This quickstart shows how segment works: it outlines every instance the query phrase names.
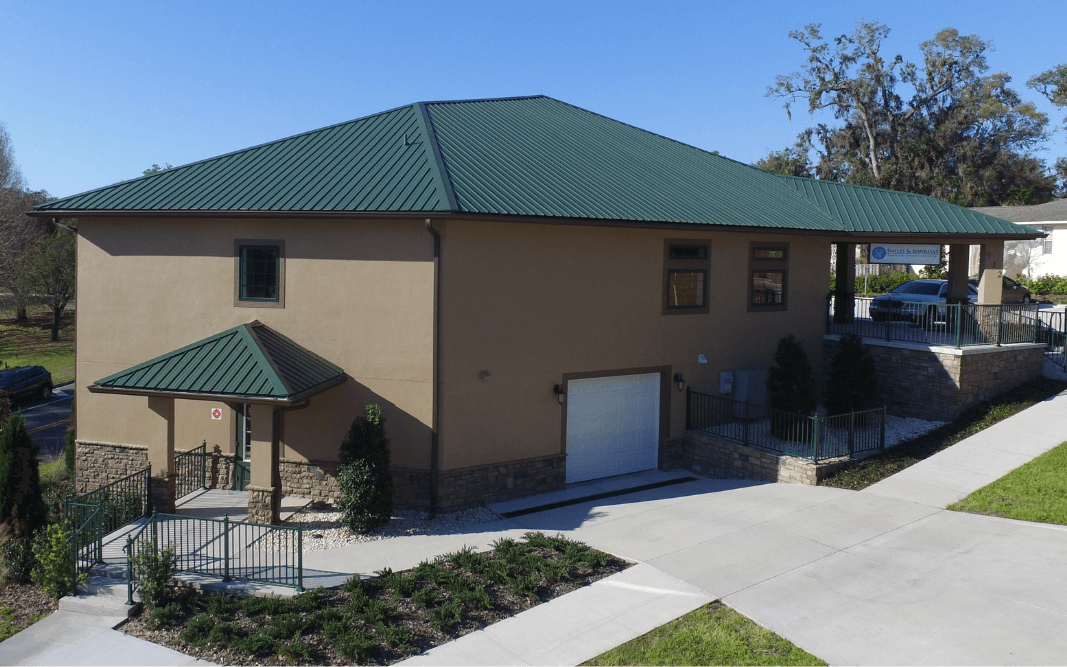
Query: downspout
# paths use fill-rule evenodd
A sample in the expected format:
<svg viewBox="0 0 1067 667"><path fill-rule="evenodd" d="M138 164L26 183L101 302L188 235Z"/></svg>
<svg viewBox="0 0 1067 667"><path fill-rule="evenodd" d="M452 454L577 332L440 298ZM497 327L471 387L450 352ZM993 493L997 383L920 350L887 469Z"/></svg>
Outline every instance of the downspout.
<svg viewBox="0 0 1067 667"><path fill-rule="evenodd" d="M424 221L426 229L433 237L434 276L433 281L433 328L432 415L430 450L430 506L429 511L431 516L436 515L438 504L439 456L439 440L438 436L439 420L439 340L440 320L439 316L440 300L440 258L441 238L440 234L433 226L432 220L428 218Z"/></svg>

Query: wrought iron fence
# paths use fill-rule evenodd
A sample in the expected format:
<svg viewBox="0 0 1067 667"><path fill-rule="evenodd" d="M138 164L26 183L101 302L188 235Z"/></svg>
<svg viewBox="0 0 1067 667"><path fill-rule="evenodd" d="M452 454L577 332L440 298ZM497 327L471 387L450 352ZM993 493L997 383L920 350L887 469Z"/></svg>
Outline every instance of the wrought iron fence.
<svg viewBox="0 0 1067 667"><path fill-rule="evenodd" d="M687 406L686 427L715 434L728 439L815 462L832 458L849 457L861 453L885 449L885 408L824 417L799 415L693 391L687 389Z"/></svg>
<svg viewBox="0 0 1067 667"><path fill-rule="evenodd" d="M203 445L187 452L175 456L176 484L176 497L181 498L193 492L206 487L206 441Z"/></svg>
<svg viewBox="0 0 1067 667"><path fill-rule="evenodd" d="M839 308L835 295L828 296L827 332L836 334L855 333L863 337L957 347L1036 342L1042 326L1041 315L1036 304L1003 304L981 305L889 301L858 297L842 301Z"/></svg>
<svg viewBox="0 0 1067 667"><path fill-rule="evenodd" d="M299 591L303 591L302 528L230 521L228 517L220 520L169 514L153 513L147 524L128 538L126 548L127 558L128 604L132 604L134 592L138 589L139 581L134 563L148 548L159 554L164 549L171 549L176 557L175 570L214 577L227 581L235 578L294 587Z"/></svg>

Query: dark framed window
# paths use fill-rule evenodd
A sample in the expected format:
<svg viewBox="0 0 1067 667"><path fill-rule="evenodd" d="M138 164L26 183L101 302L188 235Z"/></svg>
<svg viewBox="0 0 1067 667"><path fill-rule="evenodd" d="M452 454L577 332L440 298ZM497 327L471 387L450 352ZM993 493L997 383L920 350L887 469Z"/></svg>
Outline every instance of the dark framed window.
<svg viewBox="0 0 1067 667"><path fill-rule="evenodd" d="M247 307L284 307L284 288L285 266L284 243L278 240L236 240L234 249L235 271L234 306Z"/></svg>
<svg viewBox="0 0 1067 667"><path fill-rule="evenodd" d="M751 242L750 246L749 261L748 308L749 312L777 311L786 309L788 289L788 262L789 254L788 243Z"/></svg>
<svg viewBox="0 0 1067 667"><path fill-rule="evenodd" d="M710 245L707 241L677 240L668 239L665 243L664 264L664 289L663 314L705 313L709 312L708 296L709 254Z"/></svg>

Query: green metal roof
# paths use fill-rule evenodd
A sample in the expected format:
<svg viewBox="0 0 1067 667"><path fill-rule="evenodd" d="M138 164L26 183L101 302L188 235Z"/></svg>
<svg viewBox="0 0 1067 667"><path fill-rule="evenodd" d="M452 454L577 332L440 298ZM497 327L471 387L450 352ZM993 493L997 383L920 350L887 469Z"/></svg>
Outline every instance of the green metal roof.
<svg viewBox="0 0 1067 667"><path fill-rule="evenodd" d="M101 379L89 387L90 391L143 395L165 395L192 398L274 403L286 405L314 395L346 380L343 370L259 322L255 321L223 332Z"/></svg>
<svg viewBox="0 0 1067 667"><path fill-rule="evenodd" d="M480 214L662 223L682 223L846 232L872 232L1021 234L1015 225L926 197L775 175L544 96L414 104L36 206L36 213L69 215L129 212L383 212Z"/></svg>

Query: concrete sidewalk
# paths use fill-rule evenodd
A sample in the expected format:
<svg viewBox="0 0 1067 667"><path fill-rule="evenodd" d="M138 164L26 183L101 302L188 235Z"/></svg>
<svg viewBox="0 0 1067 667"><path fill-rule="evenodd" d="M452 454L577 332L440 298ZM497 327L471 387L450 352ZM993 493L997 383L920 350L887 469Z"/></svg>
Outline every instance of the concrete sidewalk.
<svg viewBox="0 0 1067 667"><path fill-rule="evenodd" d="M422 664L577 664L715 598L832 664L1067 664L1067 528L951 512L942 507L1067 439L1067 394L1052 398L909 469L860 493L824 487L704 479L468 527L457 533L406 537L305 554L305 567L332 572L369 574L386 566L398 570L466 545L485 549L501 536L518 536L529 530L562 534L639 563L629 570L407 661ZM0 664L129 664L122 656L133 655L137 664L172 664L192 659L146 643L143 651L124 652L133 640L105 627L107 620L52 616L0 645ZM49 649L50 638L69 635L73 626L80 635L78 652ZM647 479L669 479L670 473L651 473ZM530 502L552 502L552 493Z"/></svg>

